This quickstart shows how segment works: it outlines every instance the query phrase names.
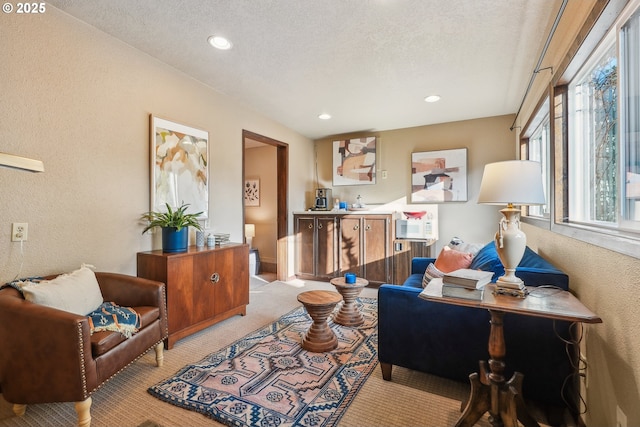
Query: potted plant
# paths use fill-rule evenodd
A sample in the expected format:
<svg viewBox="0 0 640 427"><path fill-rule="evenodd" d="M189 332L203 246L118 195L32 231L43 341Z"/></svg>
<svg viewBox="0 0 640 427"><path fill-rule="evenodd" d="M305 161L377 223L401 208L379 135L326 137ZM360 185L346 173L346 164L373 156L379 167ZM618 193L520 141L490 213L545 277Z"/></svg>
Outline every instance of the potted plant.
<svg viewBox="0 0 640 427"><path fill-rule="evenodd" d="M150 211L142 215L142 219L146 220L149 222L142 232L143 234L154 227L162 227L162 246L164 252L183 252L187 250L188 246L188 229L190 225L198 230L202 230L202 227L198 221L198 218L203 212L193 213L185 213L190 205L184 203L175 209L165 202L167 212L158 212Z"/></svg>

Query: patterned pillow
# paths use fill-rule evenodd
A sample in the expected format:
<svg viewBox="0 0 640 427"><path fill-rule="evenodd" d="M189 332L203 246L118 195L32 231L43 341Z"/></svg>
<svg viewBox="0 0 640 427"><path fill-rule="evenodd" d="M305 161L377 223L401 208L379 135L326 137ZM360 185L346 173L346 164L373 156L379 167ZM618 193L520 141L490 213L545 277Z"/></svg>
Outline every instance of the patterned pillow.
<svg viewBox="0 0 640 427"><path fill-rule="evenodd" d="M434 278L439 278L443 277L444 273L437 269L433 263L430 263L427 268L423 276L422 285L424 289L430 281Z"/></svg>

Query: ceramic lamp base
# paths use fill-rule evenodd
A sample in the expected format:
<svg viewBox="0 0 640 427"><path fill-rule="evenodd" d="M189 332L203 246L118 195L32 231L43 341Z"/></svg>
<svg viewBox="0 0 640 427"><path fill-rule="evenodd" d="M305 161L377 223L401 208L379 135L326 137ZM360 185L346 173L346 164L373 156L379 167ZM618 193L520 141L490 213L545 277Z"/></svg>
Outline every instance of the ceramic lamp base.
<svg viewBox="0 0 640 427"><path fill-rule="evenodd" d="M526 234L520 230L520 210L510 207L500 210L504 217L501 219L499 231L495 235L496 250L505 270L505 275L498 278L496 284L497 288L521 290L525 288L524 282L515 275L516 267L520 262L525 251L526 245Z"/></svg>

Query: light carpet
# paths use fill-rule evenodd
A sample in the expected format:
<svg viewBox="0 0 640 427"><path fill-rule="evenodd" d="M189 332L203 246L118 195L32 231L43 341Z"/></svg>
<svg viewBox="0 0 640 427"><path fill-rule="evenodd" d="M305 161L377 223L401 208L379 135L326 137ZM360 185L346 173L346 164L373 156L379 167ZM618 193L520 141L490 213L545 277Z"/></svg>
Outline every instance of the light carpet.
<svg viewBox="0 0 640 427"><path fill-rule="evenodd" d="M151 394L169 403L202 413L229 426L270 426L287 427L295 425L321 427L330 427L336 425L351 401L377 364L377 298L360 298L355 302L364 318L364 323L357 327L347 327L336 324L329 320L329 324L338 339L338 346L334 350L320 353L304 350L300 343L313 321L302 306L284 315L276 321L257 330L225 348L210 354L198 363L188 365L173 376L148 389Z"/></svg>
<svg viewBox="0 0 640 427"><path fill-rule="evenodd" d="M150 395L146 389L173 374L187 364L202 359L208 354L225 347L258 328L273 321L301 304L296 299L299 292L317 289L334 290L333 286L325 282L293 280L286 282L273 282L252 290L246 316L235 316L177 342L174 348L165 352L164 367L156 367L153 352L149 353L116 376L92 395L92 427L135 427L147 421L166 427L191 426L222 426L223 424L195 412L168 404ZM460 414L460 401L468 396L470 385L394 366L393 381L384 381L378 366L370 376L349 406L339 423L340 427L374 426L400 427L405 426L439 426L454 425ZM60 403L29 405L24 417L16 417L11 410L11 405L0 397L0 426L17 427L73 426L78 422L72 403ZM377 297L377 289L366 287L360 297ZM486 415L480 420L479 426L490 426Z"/></svg>

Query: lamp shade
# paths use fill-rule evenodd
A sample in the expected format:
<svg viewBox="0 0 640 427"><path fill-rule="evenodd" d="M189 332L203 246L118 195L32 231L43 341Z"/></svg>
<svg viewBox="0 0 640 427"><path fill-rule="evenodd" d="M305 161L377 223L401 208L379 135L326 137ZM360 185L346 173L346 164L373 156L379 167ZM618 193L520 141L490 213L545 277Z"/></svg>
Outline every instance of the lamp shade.
<svg viewBox="0 0 640 427"><path fill-rule="evenodd" d="M487 164L485 167L477 203L496 205L542 205L546 203L543 187L541 163L525 160L514 160Z"/></svg>
<svg viewBox="0 0 640 427"><path fill-rule="evenodd" d="M250 238L255 237L255 225L253 224L245 224L245 236L246 238Z"/></svg>

